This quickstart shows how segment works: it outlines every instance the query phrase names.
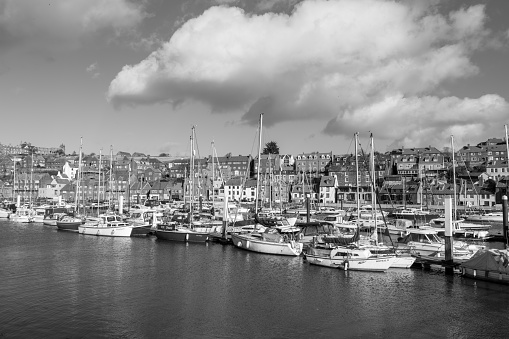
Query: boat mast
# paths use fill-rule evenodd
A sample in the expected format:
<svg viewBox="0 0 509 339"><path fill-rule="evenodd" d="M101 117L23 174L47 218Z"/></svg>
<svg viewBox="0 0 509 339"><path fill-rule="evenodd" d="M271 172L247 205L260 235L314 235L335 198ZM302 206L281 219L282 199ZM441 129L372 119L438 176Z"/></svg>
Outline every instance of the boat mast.
<svg viewBox="0 0 509 339"><path fill-rule="evenodd" d="M33 180L33 159L34 151L33 147L30 148L31 154L31 171L30 182L29 201L29 205L31 209L32 207L32 198Z"/></svg>
<svg viewBox="0 0 509 339"><path fill-rule="evenodd" d="M355 164L356 172L355 170L356 176L356 195L357 219L357 232L360 232L360 224L359 226L360 220L360 195L359 184L359 180L358 169L359 171L358 164L358 132L354 133L355 139L355 149L354 147L355 153Z"/></svg>
<svg viewBox="0 0 509 339"><path fill-rule="evenodd" d="M131 174L132 156L131 158L128 167L128 191L127 189L128 197L128 214L130 211L130 207L131 189Z"/></svg>
<svg viewBox="0 0 509 339"><path fill-rule="evenodd" d="M457 211L456 210L457 206L456 201L456 183L455 164L455 159L454 140L453 135L451 135L451 146L453 173L453 217L455 221L457 217L456 216Z"/></svg>
<svg viewBox="0 0 509 339"><path fill-rule="evenodd" d="M17 157L13 156L13 179L12 192L12 196L13 202L15 197L15 193L16 175L15 176L16 169L16 158Z"/></svg>
<svg viewBox="0 0 509 339"><path fill-rule="evenodd" d="M376 194L375 183L376 185L375 176L375 172L374 150L374 145L373 136L372 132L370 136L371 142L371 158L372 178L371 189L372 197L373 209L374 227L374 231L376 236L375 239L375 244L378 246L377 222L377 213L376 209L377 207Z"/></svg>
<svg viewBox="0 0 509 339"><path fill-rule="evenodd" d="M508 134L508 130L507 125L508 124L504 125L505 129L505 133L506 149L506 162L508 169L508 173L509 171L509 147ZM508 186L507 175L506 177L506 192L507 190L507 184ZM506 194L507 196L507 193Z"/></svg>
<svg viewBox="0 0 509 339"><path fill-rule="evenodd" d="M195 127L193 124L192 129L192 131L190 139L191 143L191 149L190 170L190 209L189 226L192 227L193 215L194 192L194 139Z"/></svg>
<svg viewBox="0 0 509 339"><path fill-rule="evenodd" d="M260 170L260 155L261 149L262 135L262 131L263 113L260 114L259 125L259 137L258 154L257 175L257 181L255 197L255 214L259 213L258 212L258 202L259 190Z"/></svg>
<svg viewBox="0 0 509 339"><path fill-rule="evenodd" d="M215 199L214 185L215 173L214 154L215 153L214 150L215 149L214 145L214 141L212 141L211 144L212 171L212 204L214 213L213 217L215 218Z"/></svg>
<svg viewBox="0 0 509 339"><path fill-rule="evenodd" d="M272 211L272 171L271 162L270 153L268 154L269 170L269 190L268 195L269 193L269 210Z"/></svg>
<svg viewBox="0 0 509 339"><path fill-rule="evenodd" d="M79 214L79 190L81 177L81 173L82 153L82 137L80 137L80 144L79 157L78 162L79 160L78 167L78 172L76 185L76 189L75 204L76 204L75 209L76 213Z"/></svg>
<svg viewBox="0 0 509 339"><path fill-rule="evenodd" d="M112 155L113 150L112 149L112 145L110 145L110 156L109 181L109 188L108 203L108 207L109 211L111 208L111 204L112 186L112 159L113 153Z"/></svg>
<svg viewBox="0 0 509 339"><path fill-rule="evenodd" d="M97 214L99 218L100 212L100 207L99 209L100 203L100 195L101 177L101 173L102 155L102 148L100 149L99 162L98 181L98 191L97 210Z"/></svg>

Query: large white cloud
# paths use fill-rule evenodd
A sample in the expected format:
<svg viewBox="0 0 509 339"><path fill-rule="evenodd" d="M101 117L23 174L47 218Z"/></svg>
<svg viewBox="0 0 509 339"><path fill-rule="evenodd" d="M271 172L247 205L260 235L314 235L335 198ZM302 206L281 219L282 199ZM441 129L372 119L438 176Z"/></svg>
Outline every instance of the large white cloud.
<svg viewBox="0 0 509 339"><path fill-rule="evenodd" d="M189 20L159 49L138 64L125 66L111 83L108 93L108 100L117 106L169 102L177 104L191 99L208 104L214 112L241 112L243 121L256 122L259 112L265 112L266 125L293 119L322 119L328 122L325 133L345 133L359 124L348 124L347 119L379 126L373 122L386 122L391 113L378 107L396 102L399 116L412 116L418 107L426 115L445 117L469 115L476 109L484 110L496 107L501 113L508 109L505 100L497 96L487 96L476 99L442 98L432 97L442 84L478 74L478 68L471 61L472 53L482 47L483 39L490 33L485 27L486 16L482 5L459 9L450 13L440 13L434 3L385 1L381 0L342 0L334 1L317 0L301 2L290 15L270 13L255 15L233 7L212 7L196 18ZM443 132L447 124L454 125L458 120L447 119L439 126L433 126L432 119L419 119L423 130L428 126L434 131ZM381 132L387 138L396 137ZM402 120L392 119L393 124Z"/></svg>

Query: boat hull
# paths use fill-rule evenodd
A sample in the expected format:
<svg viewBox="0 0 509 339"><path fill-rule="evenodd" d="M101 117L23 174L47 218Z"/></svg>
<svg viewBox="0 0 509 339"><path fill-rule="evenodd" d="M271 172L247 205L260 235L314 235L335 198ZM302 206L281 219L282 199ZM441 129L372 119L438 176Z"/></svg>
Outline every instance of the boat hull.
<svg viewBox="0 0 509 339"><path fill-rule="evenodd" d="M302 252L303 244L298 242L283 242L279 243L275 242L265 241L256 238L250 235L231 234L231 238L233 243L236 247L251 251L260 253L280 255L295 256L299 256Z"/></svg>
<svg viewBox="0 0 509 339"><path fill-rule="evenodd" d="M48 219L44 219L46 220L43 220L43 225L52 226L57 226L57 220Z"/></svg>
<svg viewBox="0 0 509 339"><path fill-rule="evenodd" d="M159 230L155 230L155 234L158 239L171 241L184 242L205 242L209 240L209 234L207 233L195 232L191 230L161 230L157 229Z"/></svg>
<svg viewBox="0 0 509 339"><path fill-rule="evenodd" d="M390 257L384 258L378 258L356 259L348 259L345 263L345 270L360 271L380 272L384 272L388 270L393 264L394 258Z"/></svg>
<svg viewBox="0 0 509 339"><path fill-rule="evenodd" d="M56 227L57 225L58 230L67 231L78 232L78 228L81 224L82 226L82 222L57 222Z"/></svg>
<svg viewBox="0 0 509 339"><path fill-rule="evenodd" d="M130 226L115 227L107 226L103 227L97 226L86 226L82 225L78 227L78 233L86 235L104 236L115 237L131 237L132 227Z"/></svg>
<svg viewBox="0 0 509 339"><path fill-rule="evenodd" d="M329 257L322 256L310 254L306 254L305 257L306 261L311 264L314 265L322 266L331 268L335 268L344 269L345 265L345 260L333 259Z"/></svg>
<svg viewBox="0 0 509 339"><path fill-rule="evenodd" d="M21 216L11 215L10 219L15 222L22 223L32 223L33 221L32 217L26 216Z"/></svg>
<svg viewBox="0 0 509 339"><path fill-rule="evenodd" d="M153 233L153 230L152 230L150 225L146 226L131 226L132 228L131 236L146 236Z"/></svg>

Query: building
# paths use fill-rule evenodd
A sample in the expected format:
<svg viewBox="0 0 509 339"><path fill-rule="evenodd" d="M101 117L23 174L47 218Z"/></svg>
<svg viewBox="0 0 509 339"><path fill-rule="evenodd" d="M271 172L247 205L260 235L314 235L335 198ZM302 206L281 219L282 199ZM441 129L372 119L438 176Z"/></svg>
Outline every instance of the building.
<svg viewBox="0 0 509 339"><path fill-rule="evenodd" d="M314 177L318 178L325 173L332 160L332 152L325 153L317 152L313 152L311 153L302 153L296 156L295 161L295 169L297 173L303 175L305 174Z"/></svg>

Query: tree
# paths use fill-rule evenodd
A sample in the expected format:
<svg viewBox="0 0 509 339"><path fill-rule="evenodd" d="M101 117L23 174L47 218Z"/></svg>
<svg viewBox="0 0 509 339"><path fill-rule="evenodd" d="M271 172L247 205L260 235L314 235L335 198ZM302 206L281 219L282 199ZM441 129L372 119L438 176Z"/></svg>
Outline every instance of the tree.
<svg viewBox="0 0 509 339"><path fill-rule="evenodd" d="M170 155L166 153L161 153L160 155L159 153L159 157L166 157Z"/></svg>
<svg viewBox="0 0 509 339"><path fill-rule="evenodd" d="M267 143L266 143L263 151L262 154L279 154L279 147L275 141L271 141Z"/></svg>

